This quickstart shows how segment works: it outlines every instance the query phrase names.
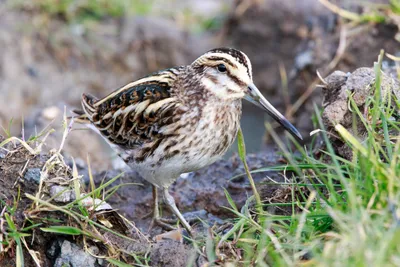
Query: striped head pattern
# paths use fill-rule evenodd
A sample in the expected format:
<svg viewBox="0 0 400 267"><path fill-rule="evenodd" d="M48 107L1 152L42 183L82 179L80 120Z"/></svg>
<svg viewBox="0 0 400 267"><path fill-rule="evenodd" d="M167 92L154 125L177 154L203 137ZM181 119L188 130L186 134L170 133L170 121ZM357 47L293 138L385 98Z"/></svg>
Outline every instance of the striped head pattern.
<svg viewBox="0 0 400 267"><path fill-rule="evenodd" d="M207 52L195 60L192 64L193 68L202 68L203 75L200 81L205 88L209 90L218 97L223 100L230 99L239 99L244 97L247 92L249 84L252 84L252 67L249 58L241 51L230 48L217 48Z"/></svg>

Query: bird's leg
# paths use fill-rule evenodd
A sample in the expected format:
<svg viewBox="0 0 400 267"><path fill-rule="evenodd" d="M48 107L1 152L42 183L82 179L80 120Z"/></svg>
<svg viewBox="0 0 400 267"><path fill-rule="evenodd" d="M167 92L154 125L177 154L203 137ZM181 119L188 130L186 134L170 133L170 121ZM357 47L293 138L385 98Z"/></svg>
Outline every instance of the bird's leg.
<svg viewBox="0 0 400 267"><path fill-rule="evenodd" d="M168 189L169 188L162 188L165 202L170 209L178 218L182 224L190 234L192 231L192 230L189 224L185 219L176 206L174 198L169 194Z"/></svg>
<svg viewBox="0 0 400 267"><path fill-rule="evenodd" d="M150 224L148 231L149 231L153 228L154 224L156 224L168 230L173 230L176 228L171 225L168 223L173 223L177 221L169 221L160 217L159 210L159 204L158 195L158 191L156 186L152 185L153 195L153 218Z"/></svg>
<svg viewBox="0 0 400 267"><path fill-rule="evenodd" d="M159 211L159 204L158 195L158 191L156 186L152 185L153 201L153 218L160 218Z"/></svg>

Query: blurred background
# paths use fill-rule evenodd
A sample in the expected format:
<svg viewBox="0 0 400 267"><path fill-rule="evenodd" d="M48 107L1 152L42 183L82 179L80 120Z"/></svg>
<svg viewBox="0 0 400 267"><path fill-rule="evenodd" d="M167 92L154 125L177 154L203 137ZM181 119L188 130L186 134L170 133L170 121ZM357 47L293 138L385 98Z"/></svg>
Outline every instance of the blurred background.
<svg viewBox="0 0 400 267"><path fill-rule="evenodd" d="M80 107L80 95L85 92L101 97L118 88L153 71L174 66L190 64L197 57L209 49L221 46L230 46L241 50L247 54L252 62L254 81L269 101L290 119L305 137L313 128L314 103L322 107L321 90L317 70L323 78L335 70L350 71L362 66L372 66L382 48L390 54L399 56L400 49L399 24L400 5L398 0L375 1L279 0L165 0L35 0L0 0L0 124L4 129L0 130L2 135L9 133L27 138L39 132L46 127L62 129L62 118L65 106L68 116L71 109ZM117 164L107 145L91 131L74 126L64 150L66 154L83 159L90 154L92 164L97 171ZM248 151L255 152L266 149L273 143L265 130L265 121L270 120L265 113L248 103L244 103L242 125ZM62 131L57 131L47 140L47 148L58 147ZM236 151L235 145L231 150Z"/></svg>

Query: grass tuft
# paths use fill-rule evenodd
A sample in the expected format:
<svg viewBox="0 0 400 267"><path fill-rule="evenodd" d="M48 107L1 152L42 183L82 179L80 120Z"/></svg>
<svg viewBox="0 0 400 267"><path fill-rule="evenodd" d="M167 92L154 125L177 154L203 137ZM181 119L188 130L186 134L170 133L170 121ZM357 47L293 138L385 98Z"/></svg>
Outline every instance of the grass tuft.
<svg viewBox="0 0 400 267"><path fill-rule="evenodd" d="M336 125L337 136L353 151L353 157L350 161L337 155L322 122L320 112L316 107L316 120L320 129L318 133L322 136L326 146L319 157L313 156L314 147L297 147L302 156L296 159L270 127L268 129L277 142L289 162L287 166L268 167L248 172L248 174L274 170L289 170L295 174L298 180L280 184L288 190L289 201L282 203L263 203L264 208L271 206L292 208L288 215L268 214L259 210L256 215L249 211L250 198L244 207L239 211L226 193L232 211L237 217L232 228L223 235L218 236L217 251L228 246L240 249L242 257L235 263L247 266L296 266L301 265L324 266L396 266L400 264L400 173L400 126L399 115L400 99L382 88L382 52L374 66L376 78L371 90L371 95L362 113L349 94L349 107L353 112L355 121L361 121L366 133L362 138L351 133L341 125ZM239 151L241 159L246 159L242 147Z"/></svg>
<svg viewBox="0 0 400 267"><path fill-rule="evenodd" d="M137 243L131 236L117 231L115 226L122 229L127 228L138 234L143 242L149 242L132 224L113 210L106 202L121 186L132 185L132 183L124 183L115 186L111 185L121 177L123 173L96 187L92 176L92 172L89 168L90 186L87 193L82 185L82 177L79 173L73 159L72 169L65 163L62 151L72 127L72 123L68 121L64 111L63 135L59 148L51 150L50 154L41 171L39 185L35 194L25 193L20 196L20 190L12 202L0 200L2 211L0 215L0 257L8 251L15 251L16 266L24 266L24 249L28 252L37 266L42 265L37 252L31 248L33 242L26 242L25 238L37 238L38 232L44 232L56 235L69 235L83 242L85 251L96 257L114 260L117 264L119 260L133 259L135 263L142 265L143 259L121 248L116 244L109 241L107 236L112 235L126 241ZM17 152L24 153L29 157L35 157L42 152L42 147L46 139L53 130L48 129L37 136L33 136L26 141L12 136L0 143L0 148L4 149L10 154ZM67 203L59 203L52 201L57 197L67 191L73 192L75 199ZM103 255L93 255L88 248L88 241L103 244ZM50 191L48 187L61 182L65 189L51 197L46 192ZM25 202L31 200L31 204L19 205L23 197ZM115 214L108 218L107 214ZM20 213L24 215L21 219Z"/></svg>

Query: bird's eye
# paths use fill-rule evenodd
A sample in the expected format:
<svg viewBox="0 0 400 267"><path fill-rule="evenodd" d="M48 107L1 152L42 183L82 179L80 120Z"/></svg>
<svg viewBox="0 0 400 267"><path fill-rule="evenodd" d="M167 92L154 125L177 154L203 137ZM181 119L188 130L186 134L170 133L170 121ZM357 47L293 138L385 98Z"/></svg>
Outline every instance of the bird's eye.
<svg viewBox="0 0 400 267"><path fill-rule="evenodd" d="M226 72L227 70L226 66L223 64L219 64L217 67L218 71L222 73Z"/></svg>

